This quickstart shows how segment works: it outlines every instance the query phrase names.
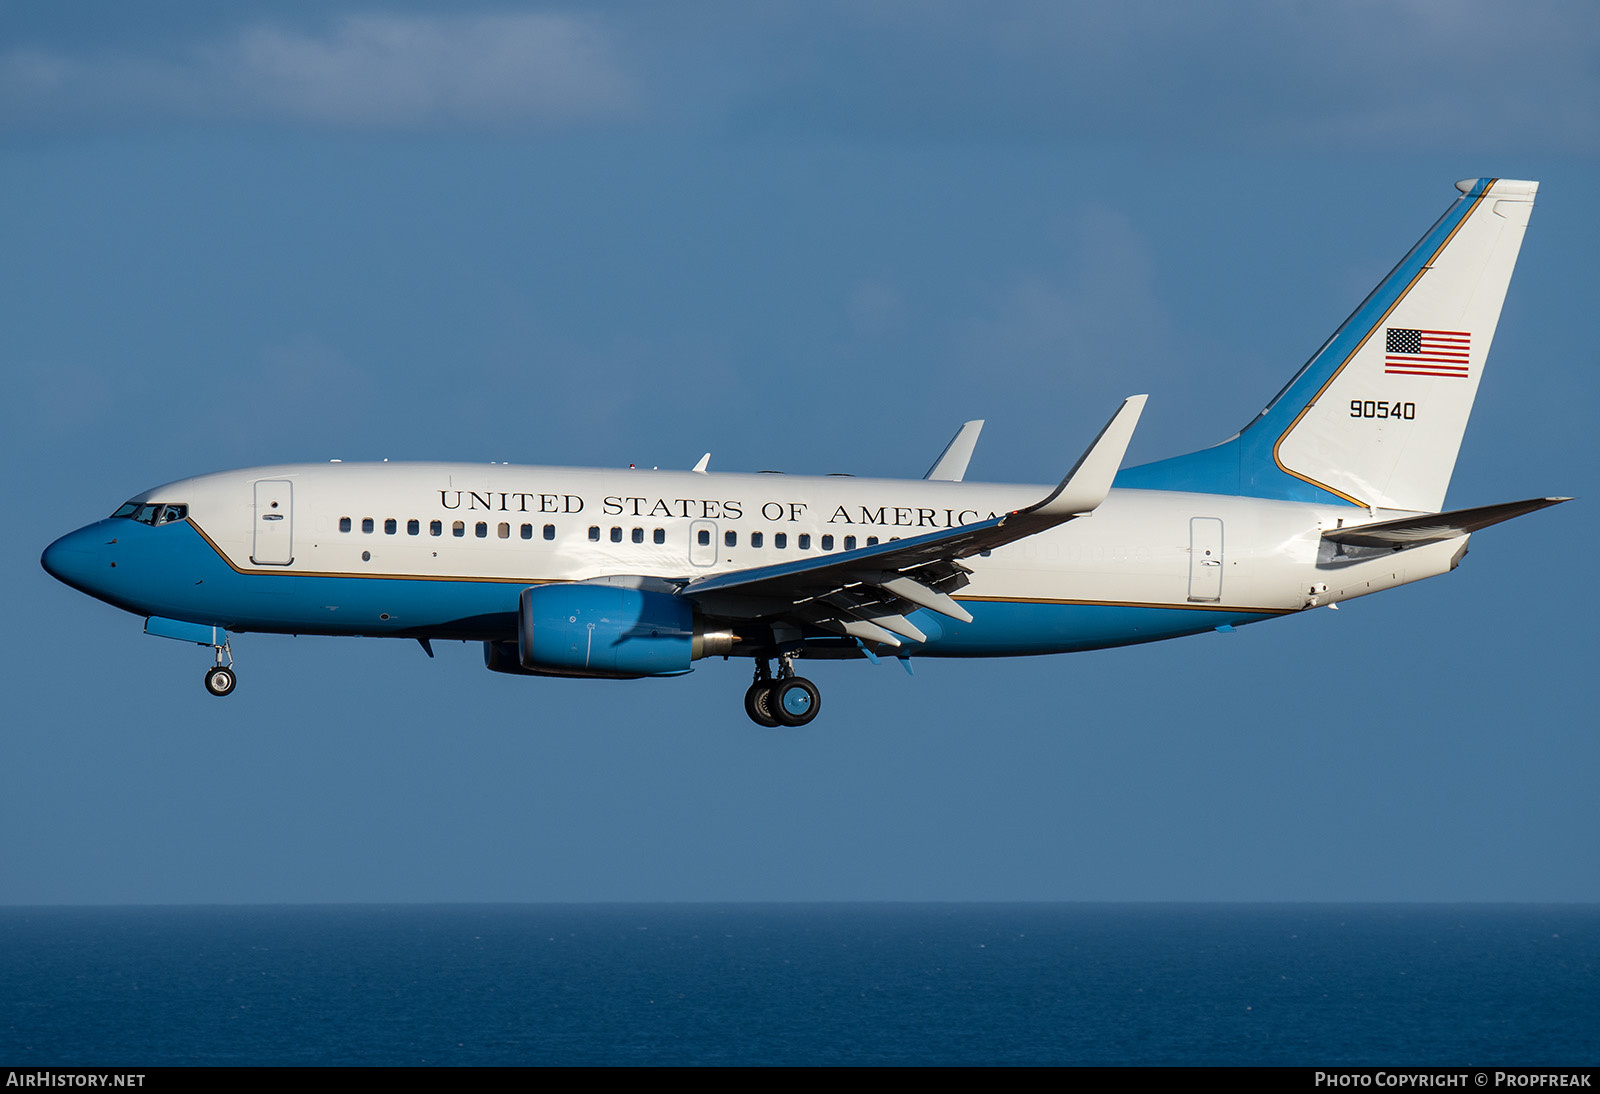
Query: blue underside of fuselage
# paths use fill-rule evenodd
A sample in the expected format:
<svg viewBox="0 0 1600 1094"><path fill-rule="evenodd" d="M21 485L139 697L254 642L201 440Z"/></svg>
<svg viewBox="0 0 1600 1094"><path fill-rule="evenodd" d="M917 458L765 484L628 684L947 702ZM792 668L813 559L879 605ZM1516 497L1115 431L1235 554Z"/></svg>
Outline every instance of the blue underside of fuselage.
<svg viewBox="0 0 1600 1094"><path fill-rule="evenodd" d="M518 597L526 582L239 573L187 522L155 527L120 518L87 526L50 545L41 562L59 580L129 612L222 627L228 631L515 642ZM1271 612L1109 604L970 600L962 602L975 618L968 625L923 609L908 616L930 639L894 652L949 657L1016 656L1078 651L1154 641L1272 618Z"/></svg>

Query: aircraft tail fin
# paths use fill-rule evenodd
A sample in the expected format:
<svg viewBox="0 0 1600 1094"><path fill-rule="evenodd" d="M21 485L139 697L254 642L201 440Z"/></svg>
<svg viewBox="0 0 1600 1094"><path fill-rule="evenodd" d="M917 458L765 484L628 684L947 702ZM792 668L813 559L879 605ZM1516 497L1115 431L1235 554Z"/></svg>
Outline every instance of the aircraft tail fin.
<svg viewBox="0 0 1600 1094"><path fill-rule="evenodd" d="M1537 190L1536 182L1484 178L1456 183L1462 195L1250 425L1223 445L1123 471L1116 485L1136 488L1186 490L1308 501L1342 501L1369 507L1433 512L1441 509Z"/></svg>

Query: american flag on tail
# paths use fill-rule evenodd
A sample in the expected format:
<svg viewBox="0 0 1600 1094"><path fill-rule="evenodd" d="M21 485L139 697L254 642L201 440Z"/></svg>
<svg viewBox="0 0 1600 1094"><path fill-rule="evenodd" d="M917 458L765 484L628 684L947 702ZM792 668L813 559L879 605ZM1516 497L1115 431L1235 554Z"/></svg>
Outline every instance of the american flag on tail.
<svg viewBox="0 0 1600 1094"><path fill-rule="evenodd" d="M1386 328L1385 374L1394 374L1466 378L1469 374L1470 332L1401 328Z"/></svg>

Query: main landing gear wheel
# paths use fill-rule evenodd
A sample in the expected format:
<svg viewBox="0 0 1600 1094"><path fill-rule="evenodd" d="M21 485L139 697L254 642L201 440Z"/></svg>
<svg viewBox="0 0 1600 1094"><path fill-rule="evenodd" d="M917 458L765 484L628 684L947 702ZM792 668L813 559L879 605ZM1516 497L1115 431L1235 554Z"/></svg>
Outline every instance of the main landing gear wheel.
<svg viewBox="0 0 1600 1094"><path fill-rule="evenodd" d="M204 680L207 691L214 696L221 697L230 694L236 686L236 676L230 667L218 665L207 670Z"/></svg>
<svg viewBox="0 0 1600 1094"><path fill-rule="evenodd" d="M793 676L779 680L771 685L768 701L772 714L781 725L793 727L804 726L813 720L820 711L821 703L820 690L810 681L801 677Z"/></svg>
<svg viewBox="0 0 1600 1094"><path fill-rule="evenodd" d="M777 727L780 723L773 713L771 695L774 684L769 680L755 682L746 692L744 702L747 715L759 725L769 728Z"/></svg>

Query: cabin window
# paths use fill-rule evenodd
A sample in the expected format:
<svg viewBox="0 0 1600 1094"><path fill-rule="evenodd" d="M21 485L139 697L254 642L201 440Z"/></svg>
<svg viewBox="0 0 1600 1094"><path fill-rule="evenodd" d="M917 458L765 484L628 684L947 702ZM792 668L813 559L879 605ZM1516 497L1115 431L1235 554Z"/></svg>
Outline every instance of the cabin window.
<svg viewBox="0 0 1600 1094"><path fill-rule="evenodd" d="M368 517L362 519L362 533L370 533L374 532L375 526L374 518Z"/></svg>
<svg viewBox="0 0 1600 1094"><path fill-rule="evenodd" d="M774 547L778 549L786 549L787 545L787 533L775 533L773 538L774 540Z"/></svg>
<svg viewBox="0 0 1600 1094"><path fill-rule="evenodd" d="M759 531L751 532L750 539L750 545L754 548L762 548L764 541L764 534Z"/></svg>
<svg viewBox="0 0 1600 1094"><path fill-rule="evenodd" d="M396 534L398 530L397 520L393 518L389 518L385 520L384 528L385 534L392 535Z"/></svg>
<svg viewBox="0 0 1600 1094"><path fill-rule="evenodd" d="M799 534L797 545L800 550L809 550L811 545L811 536L808 534Z"/></svg>
<svg viewBox="0 0 1600 1094"><path fill-rule="evenodd" d="M441 521L437 520L432 520L429 526L429 534L432 536L438 536L442 535L443 526Z"/></svg>
<svg viewBox="0 0 1600 1094"><path fill-rule="evenodd" d="M416 519L410 519L407 523L407 534L413 536L420 535L420 521Z"/></svg>
<svg viewBox="0 0 1600 1094"><path fill-rule="evenodd" d="M847 551L854 551L857 547L857 539L854 535L844 537L844 549Z"/></svg>
<svg viewBox="0 0 1600 1094"><path fill-rule="evenodd" d="M656 528L653 532L653 542L658 545L664 544L666 538L664 529Z"/></svg>
<svg viewBox="0 0 1600 1094"><path fill-rule="evenodd" d="M711 532L706 529L702 529L697 532L697 543L701 546L709 546L711 542Z"/></svg>
<svg viewBox="0 0 1600 1094"><path fill-rule="evenodd" d="M546 524L543 528L543 538L547 541L554 541L556 530L554 524Z"/></svg>
<svg viewBox="0 0 1600 1094"><path fill-rule="evenodd" d="M510 525L506 522L500 522L497 527L497 538L506 539L510 537Z"/></svg>
<svg viewBox="0 0 1600 1094"><path fill-rule="evenodd" d="M464 537L465 533L465 524L461 521L455 521L452 525L452 536L459 538Z"/></svg>
<svg viewBox="0 0 1600 1094"><path fill-rule="evenodd" d="M644 529L636 527L632 529L631 538L632 542L636 544L642 544L644 541Z"/></svg>
<svg viewBox="0 0 1600 1094"><path fill-rule="evenodd" d="M623 529L619 527L612 527L610 530L610 541L614 543L621 543L623 539Z"/></svg>
<svg viewBox="0 0 1600 1094"><path fill-rule="evenodd" d="M726 547L736 547L737 543L738 535L736 531L726 531L724 535L724 542Z"/></svg>
<svg viewBox="0 0 1600 1094"><path fill-rule="evenodd" d="M477 538L487 538L488 532L488 526L486 522L479 521L475 525L475 534Z"/></svg>
<svg viewBox="0 0 1600 1094"><path fill-rule="evenodd" d="M601 529L597 526L590 526L588 533L588 540L598 542L601 538Z"/></svg>
<svg viewBox="0 0 1600 1094"><path fill-rule="evenodd" d="M830 534L826 534L821 537L821 549L825 551L832 551L834 548L834 537Z"/></svg>
<svg viewBox="0 0 1600 1094"><path fill-rule="evenodd" d="M523 540L531 540L533 537L533 525L525 523L520 526L520 535Z"/></svg>
<svg viewBox="0 0 1600 1094"><path fill-rule="evenodd" d="M873 536L869 536L866 541L866 545L869 546L877 545L879 542L879 537Z"/></svg>
<svg viewBox="0 0 1600 1094"><path fill-rule="evenodd" d="M346 516L340 518L339 523L339 531L343 533L349 533L352 529L352 521L350 517Z"/></svg>

